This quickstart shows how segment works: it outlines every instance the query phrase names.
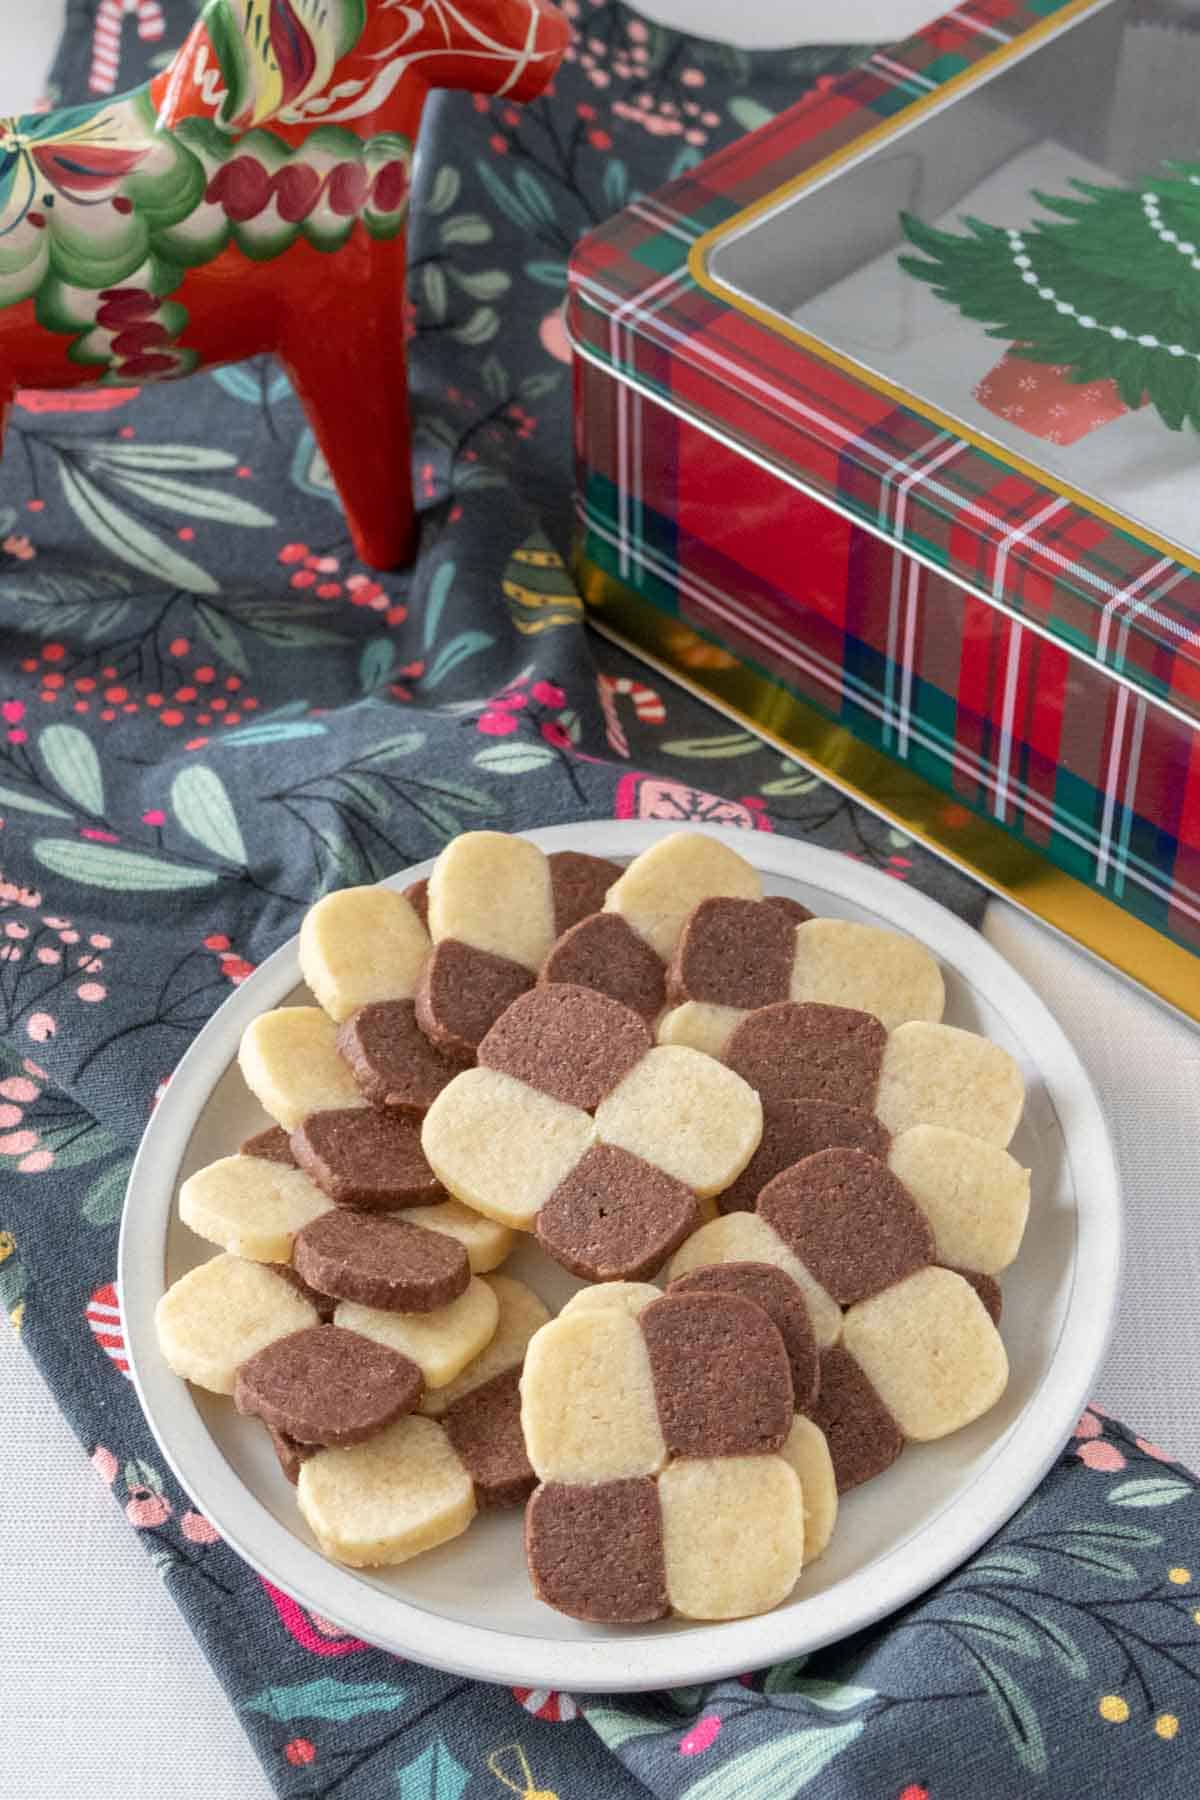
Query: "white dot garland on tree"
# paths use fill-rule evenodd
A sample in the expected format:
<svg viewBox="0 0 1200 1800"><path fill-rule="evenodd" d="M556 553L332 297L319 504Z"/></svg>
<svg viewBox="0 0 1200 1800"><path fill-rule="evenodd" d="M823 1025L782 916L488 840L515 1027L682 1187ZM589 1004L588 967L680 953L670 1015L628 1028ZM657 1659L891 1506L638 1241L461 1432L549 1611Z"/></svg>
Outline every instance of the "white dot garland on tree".
<svg viewBox="0 0 1200 1800"><path fill-rule="evenodd" d="M1141 204L1148 224L1157 237L1177 252L1190 260L1190 264L1193 269L1200 271L1200 246L1190 241L1181 241L1178 234L1164 225L1161 215L1161 201L1155 194L1148 193L1141 196Z"/></svg>
<svg viewBox="0 0 1200 1800"><path fill-rule="evenodd" d="M1106 325L1091 315L1082 313L1070 302L1060 298L1056 290L1043 282L1034 269L1023 235L1019 231L1009 230L1006 234L1013 256L1014 265L1022 272L1022 281L1035 289L1039 297L1055 306L1055 310L1062 315L1073 317L1082 330L1101 330L1118 342L1132 340L1141 347L1162 350L1174 357L1187 357L1200 362L1200 355L1179 344L1164 344L1152 333L1135 335L1123 326Z"/></svg>

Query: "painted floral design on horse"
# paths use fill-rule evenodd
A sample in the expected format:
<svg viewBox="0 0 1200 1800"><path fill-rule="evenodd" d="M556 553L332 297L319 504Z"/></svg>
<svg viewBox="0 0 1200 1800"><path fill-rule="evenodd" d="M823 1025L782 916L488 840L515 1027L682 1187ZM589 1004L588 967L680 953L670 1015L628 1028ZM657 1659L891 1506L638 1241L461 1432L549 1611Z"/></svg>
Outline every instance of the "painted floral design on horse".
<svg viewBox="0 0 1200 1800"><path fill-rule="evenodd" d="M552 0L210 0L170 66L130 94L48 114L0 120L0 406L16 388L60 388L87 381L138 382L186 374L198 367L276 351L290 369L350 517L360 554L375 567L395 566L412 547L412 496L395 491L408 462L408 409L402 343L408 209L413 149L429 90L449 86L528 100L545 90L566 48L570 27ZM322 264L339 256L336 281Z"/></svg>

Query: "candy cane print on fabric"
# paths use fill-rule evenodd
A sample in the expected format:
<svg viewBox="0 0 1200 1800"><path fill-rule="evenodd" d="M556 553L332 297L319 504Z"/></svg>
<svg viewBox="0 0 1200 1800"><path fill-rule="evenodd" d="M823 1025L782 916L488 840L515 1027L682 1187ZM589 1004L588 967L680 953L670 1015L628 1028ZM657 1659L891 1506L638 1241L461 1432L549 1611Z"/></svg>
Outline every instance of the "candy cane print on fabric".
<svg viewBox="0 0 1200 1800"><path fill-rule="evenodd" d="M601 674L597 679L598 698L606 721L606 734L610 746L616 754L627 758L630 753L627 737L621 725L616 703L617 695L631 698L635 717L643 724L660 725L665 723L666 713L664 702L656 691L643 683L628 677L613 677Z"/></svg>
<svg viewBox="0 0 1200 1800"><path fill-rule="evenodd" d="M165 32L165 18L160 0L100 0L93 35L93 55L89 78L89 88L94 93L107 94L115 91L119 67L124 16L132 14L136 17L139 37L143 42L154 42L162 38Z"/></svg>

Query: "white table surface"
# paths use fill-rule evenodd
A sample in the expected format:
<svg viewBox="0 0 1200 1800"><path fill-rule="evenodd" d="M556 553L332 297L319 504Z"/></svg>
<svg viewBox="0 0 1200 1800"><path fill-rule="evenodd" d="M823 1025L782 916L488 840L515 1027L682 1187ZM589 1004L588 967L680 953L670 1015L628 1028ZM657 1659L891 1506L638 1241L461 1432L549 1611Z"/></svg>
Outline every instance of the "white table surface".
<svg viewBox="0 0 1200 1800"><path fill-rule="evenodd" d="M268 1800L271 1790L228 1703L132 1532L95 1475L15 1337L0 1331L0 1369L5 1457L0 1496L0 1800L204 1800ZM984 933L1040 991L1077 1047L1106 1106L1124 1179L1128 1226L1124 1296L1110 1354L1094 1395L1098 1402L1194 1466L1200 1466L1200 1307L1200 1034L1004 903L991 903ZM743 0L735 11L745 43L900 36L944 8L910 0ZM0 111L21 106L38 90L62 8L59 0L0 0L6 51L0 66ZM645 11L717 36L729 30L729 0L649 0Z"/></svg>

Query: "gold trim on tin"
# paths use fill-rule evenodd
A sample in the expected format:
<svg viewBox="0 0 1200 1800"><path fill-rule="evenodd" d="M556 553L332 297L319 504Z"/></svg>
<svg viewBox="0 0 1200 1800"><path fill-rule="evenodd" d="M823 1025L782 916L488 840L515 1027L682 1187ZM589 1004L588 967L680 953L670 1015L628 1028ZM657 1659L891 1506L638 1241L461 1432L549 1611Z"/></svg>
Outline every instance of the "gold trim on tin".
<svg viewBox="0 0 1200 1800"><path fill-rule="evenodd" d="M1193 1023L1200 1024L1200 959L974 812L911 770L870 747L777 684L751 670L593 563L577 544L574 570L593 627L664 675L903 830L930 849L1135 982Z"/></svg>
<svg viewBox="0 0 1200 1800"><path fill-rule="evenodd" d="M698 239L688 252L688 270L698 286L722 302L966 442L1146 546L1196 572L1200 572L1200 555L1138 524L1134 519L1057 477L1038 464L877 373L781 315L748 298L710 273L708 263L712 252L764 214L821 182L842 166L861 159L869 150L908 131L915 123L986 80L1008 62L1019 60L1090 14L1102 11L1113 0L1072 0L1060 13L1039 23L901 111L777 187Z"/></svg>

